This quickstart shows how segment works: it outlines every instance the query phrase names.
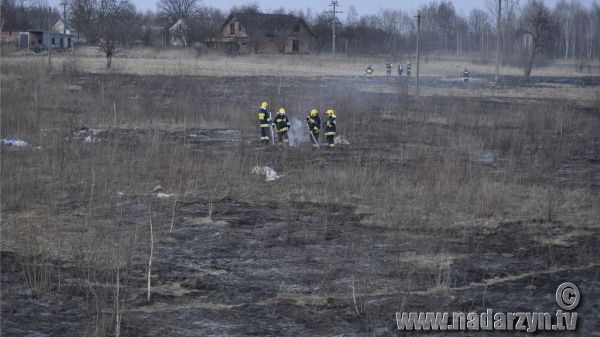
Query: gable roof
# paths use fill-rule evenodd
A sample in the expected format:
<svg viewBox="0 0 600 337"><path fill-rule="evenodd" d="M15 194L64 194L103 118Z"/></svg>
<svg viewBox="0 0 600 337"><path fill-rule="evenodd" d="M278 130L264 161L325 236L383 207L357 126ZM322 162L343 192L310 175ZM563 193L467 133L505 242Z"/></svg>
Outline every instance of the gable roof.
<svg viewBox="0 0 600 337"><path fill-rule="evenodd" d="M181 30L186 30L187 28L186 21L185 23L184 19L180 19L168 29L170 30L168 31Z"/></svg>
<svg viewBox="0 0 600 337"><path fill-rule="evenodd" d="M232 13L225 21L220 29L222 30L228 22L235 18L237 20L241 23L246 32L250 36L275 36L277 32L292 32L295 25L304 25L310 34L314 36L314 33L303 19L289 14L274 14L252 13Z"/></svg>

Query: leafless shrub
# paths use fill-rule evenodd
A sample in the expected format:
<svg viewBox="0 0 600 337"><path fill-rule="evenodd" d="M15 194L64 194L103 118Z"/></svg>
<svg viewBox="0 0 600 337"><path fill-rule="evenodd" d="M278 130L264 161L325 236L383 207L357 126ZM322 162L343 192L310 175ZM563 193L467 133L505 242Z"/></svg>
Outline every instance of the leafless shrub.
<svg viewBox="0 0 600 337"><path fill-rule="evenodd" d="M44 243L39 240L37 236L36 226L32 225L27 229L18 246L18 260L22 271L24 283L30 294L33 299L38 299L49 291L50 287L50 280L51 262L49 253Z"/></svg>

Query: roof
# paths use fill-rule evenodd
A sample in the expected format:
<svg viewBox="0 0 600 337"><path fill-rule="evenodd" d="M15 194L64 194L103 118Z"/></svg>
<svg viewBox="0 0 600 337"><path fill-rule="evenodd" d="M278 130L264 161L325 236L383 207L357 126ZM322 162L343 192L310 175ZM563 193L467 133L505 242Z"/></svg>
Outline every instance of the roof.
<svg viewBox="0 0 600 337"><path fill-rule="evenodd" d="M185 19L179 19L178 21L169 28L169 31L177 30L182 29L187 29L187 26L184 20Z"/></svg>
<svg viewBox="0 0 600 337"><path fill-rule="evenodd" d="M304 25L311 35L315 35L310 29L307 23L301 18L288 14L274 14L252 13L232 13L225 21L221 28L222 29L233 18L237 19L242 25L249 36L254 35L271 36L275 36L277 32L292 32L295 25Z"/></svg>

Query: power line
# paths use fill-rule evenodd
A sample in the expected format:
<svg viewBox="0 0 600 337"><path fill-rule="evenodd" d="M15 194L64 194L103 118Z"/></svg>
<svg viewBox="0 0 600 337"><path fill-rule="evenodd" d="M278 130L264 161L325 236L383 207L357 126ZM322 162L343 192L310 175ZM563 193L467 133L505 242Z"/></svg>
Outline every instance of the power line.
<svg viewBox="0 0 600 337"><path fill-rule="evenodd" d="M329 6L332 7L332 10L327 12L327 13L331 13L333 15L332 22L332 50L334 57L336 53L336 25L337 21L336 14L339 13L344 13L341 11L336 11L336 7L338 6L338 1L336 0L332 0Z"/></svg>

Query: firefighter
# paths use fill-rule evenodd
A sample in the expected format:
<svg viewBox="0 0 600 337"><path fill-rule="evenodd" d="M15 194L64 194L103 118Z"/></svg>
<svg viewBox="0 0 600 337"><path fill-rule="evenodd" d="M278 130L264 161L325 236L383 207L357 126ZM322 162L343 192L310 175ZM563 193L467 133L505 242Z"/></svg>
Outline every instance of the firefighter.
<svg viewBox="0 0 600 337"><path fill-rule="evenodd" d="M407 71L407 77L411 77L412 70L412 66L409 60L407 63L406 69Z"/></svg>
<svg viewBox="0 0 600 337"><path fill-rule="evenodd" d="M403 68L402 64L399 63L397 67L398 75L401 79L402 76Z"/></svg>
<svg viewBox="0 0 600 337"><path fill-rule="evenodd" d="M464 84L467 85L468 81L469 81L470 73L467 68L465 68L462 74L462 79Z"/></svg>
<svg viewBox="0 0 600 337"><path fill-rule="evenodd" d="M329 148L333 148L335 147L336 125L336 117L334 113L334 110L330 109L326 111L326 114L328 118L325 129L326 143Z"/></svg>
<svg viewBox="0 0 600 337"><path fill-rule="evenodd" d="M259 110L258 115L259 124L261 131L261 136L260 138L263 143L268 144L270 140L270 133L269 124L272 122L271 115L267 108L269 103L263 101Z"/></svg>
<svg viewBox="0 0 600 337"><path fill-rule="evenodd" d="M309 130L312 135L311 138L311 142L313 146L317 146L318 139L321 126L321 122L320 117L317 110L316 109L312 109L309 116L306 118L306 122L308 126Z"/></svg>
<svg viewBox="0 0 600 337"><path fill-rule="evenodd" d="M391 61L387 60L386 63L386 75L389 77L387 78L391 77L392 71L392 65Z"/></svg>
<svg viewBox="0 0 600 337"><path fill-rule="evenodd" d="M366 68L365 72L367 76L367 81L369 81L374 71L371 65L370 65Z"/></svg>
<svg viewBox="0 0 600 337"><path fill-rule="evenodd" d="M288 136L288 131L290 127L290 123L288 118L286 115L285 108L281 107L278 112L278 113L275 117L274 121L273 126L277 130L278 138L279 143L283 143L288 144L289 141Z"/></svg>

